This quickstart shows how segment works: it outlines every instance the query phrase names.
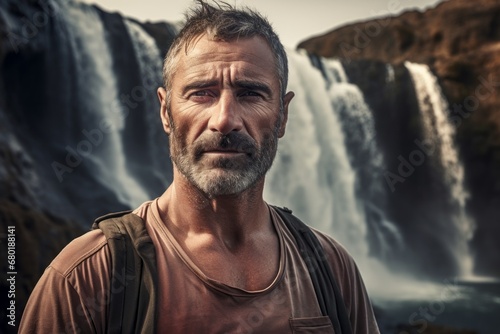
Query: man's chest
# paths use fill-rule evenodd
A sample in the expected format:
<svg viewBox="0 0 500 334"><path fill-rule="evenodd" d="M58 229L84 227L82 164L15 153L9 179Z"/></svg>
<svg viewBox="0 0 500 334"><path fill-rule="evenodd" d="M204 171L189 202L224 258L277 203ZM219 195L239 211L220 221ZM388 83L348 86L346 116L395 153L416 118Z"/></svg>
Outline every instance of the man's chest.
<svg viewBox="0 0 500 334"><path fill-rule="evenodd" d="M195 269L178 257L174 256L159 266L158 327L158 332L175 333L291 333L302 326L306 326L312 330L317 326L319 333L329 333L329 320L322 317L313 287L306 268L302 266L301 259L295 257L287 252L283 255L287 258L280 271L273 281L265 289L254 291L246 291L216 280Z"/></svg>

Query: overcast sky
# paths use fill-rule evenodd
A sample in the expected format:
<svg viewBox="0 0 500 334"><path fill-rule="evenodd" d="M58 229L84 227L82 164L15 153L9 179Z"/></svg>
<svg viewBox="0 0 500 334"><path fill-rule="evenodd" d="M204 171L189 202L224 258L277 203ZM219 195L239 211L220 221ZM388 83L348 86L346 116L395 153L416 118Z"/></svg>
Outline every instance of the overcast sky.
<svg viewBox="0 0 500 334"><path fill-rule="evenodd" d="M434 6L444 0L300 0L225 0L230 4L245 5L257 10L267 16L277 31L285 46L295 48L300 41L346 24L370 18L398 14L406 10L417 9L423 10ZM89 3L96 3L103 9L120 12L124 15L135 18L141 21L166 21L173 22L182 20L184 11L194 2L190 0L80 0Z"/></svg>

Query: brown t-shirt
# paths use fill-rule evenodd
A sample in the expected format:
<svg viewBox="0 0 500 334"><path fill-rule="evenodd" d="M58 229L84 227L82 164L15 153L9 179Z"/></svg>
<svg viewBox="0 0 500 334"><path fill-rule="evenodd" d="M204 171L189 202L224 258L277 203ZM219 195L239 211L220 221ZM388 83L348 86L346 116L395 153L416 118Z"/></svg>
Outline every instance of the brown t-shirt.
<svg viewBox="0 0 500 334"><path fill-rule="evenodd" d="M307 269L296 247L294 239L274 209L270 208L273 223L278 235L280 254L279 269L272 283L263 290L249 291L228 285L207 277L186 254L160 219L157 200L143 203L134 213L143 218L156 250L159 277L158 302L158 333L334 333L328 317L322 316ZM100 230L95 230L73 241L61 252L46 270L31 295L21 320L20 332L57 333L105 333L109 295L112 288L110 284L110 252L105 238ZM315 231L326 252L343 297L351 322L354 334L374 334L379 333L363 283L354 262L341 245L322 233Z"/></svg>

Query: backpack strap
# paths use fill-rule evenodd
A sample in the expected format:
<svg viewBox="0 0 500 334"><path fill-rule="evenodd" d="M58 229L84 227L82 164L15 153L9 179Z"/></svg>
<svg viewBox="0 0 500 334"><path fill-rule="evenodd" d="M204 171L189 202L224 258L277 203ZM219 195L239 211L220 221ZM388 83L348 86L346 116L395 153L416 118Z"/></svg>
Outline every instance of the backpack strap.
<svg viewBox="0 0 500 334"><path fill-rule="evenodd" d="M326 257L324 250L317 237L309 227L299 219L293 215L291 209L272 206L277 212L284 222L294 237L300 253L306 264L311 278L322 314L329 317L336 333L347 334L352 334L352 329L344 302L338 286Z"/></svg>
<svg viewBox="0 0 500 334"><path fill-rule="evenodd" d="M92 224L92 229L101 229L107 240L111 254L112 270L112 276L109 295L109 314L107 326L107 333L156 333L156 304L158 280L155 251L154 246L146 230L143 220L138 216L128 211L109 214L99 218Z"/></svg>

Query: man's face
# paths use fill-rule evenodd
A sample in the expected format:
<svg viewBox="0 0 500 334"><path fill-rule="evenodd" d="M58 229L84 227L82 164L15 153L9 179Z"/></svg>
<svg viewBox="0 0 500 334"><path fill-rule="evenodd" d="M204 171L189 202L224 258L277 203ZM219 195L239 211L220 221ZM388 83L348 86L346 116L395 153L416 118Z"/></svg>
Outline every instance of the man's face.
<svg viewBox="0 0 500 334"><path fill-rule="evenodd" d="M276 153L278 138L284 135L288 104L294 93L288 93L284 99L282 116L280 118L280 92L274 58L270 48L263 39L256 37L229 42L212 41L205 34L191 46L186 53L179 55L179 66L173 77L170 110L169 116L162 106L162 118L166 131L170 133L170 147L172 160L178 171L182 174L194 185L210 197L240 193L255 184L264 177L271 165Z"/></svg>

